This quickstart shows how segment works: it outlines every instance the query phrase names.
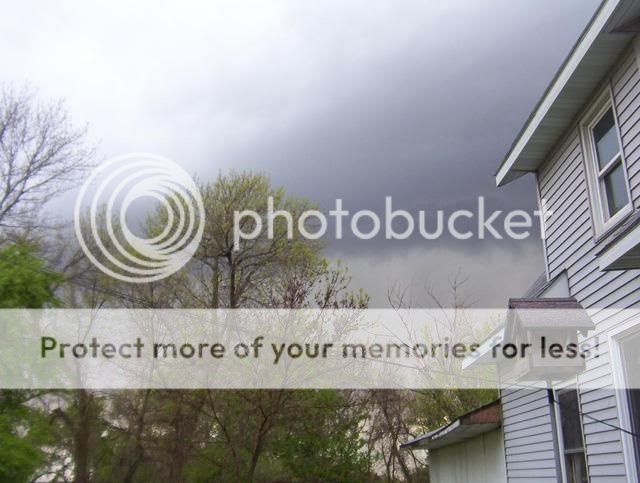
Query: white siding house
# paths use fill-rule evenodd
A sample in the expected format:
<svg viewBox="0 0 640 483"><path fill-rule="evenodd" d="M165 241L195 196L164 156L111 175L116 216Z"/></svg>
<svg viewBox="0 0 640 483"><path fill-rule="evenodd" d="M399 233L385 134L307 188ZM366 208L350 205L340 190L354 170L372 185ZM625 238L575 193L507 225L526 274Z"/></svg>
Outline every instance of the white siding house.
<svg viewBox="0 0 640 483"><path fill-rule="evenodd" d="M540 199L552 213L543 227L546 282L533 296L572 296L587 310L596 327L588 336L600 340L599 357L586 360L586 369L577 376L577 392L556 387L555 397L576 408L575 415L549 400L547 392L523 389L502 391L504 441L507 479L513 482L553 481L638 482L639 446L637 435L640 425L637 392L612 389L625 377L625 364L638 364L628 357L633 348L640 352L640 317L621 310L640 308L640 35L640 2L627 0L605 0L534 110L496 174L497 185L501 186L527 173L534 173ZM590 389L581 389L588 381Z"/></svg>

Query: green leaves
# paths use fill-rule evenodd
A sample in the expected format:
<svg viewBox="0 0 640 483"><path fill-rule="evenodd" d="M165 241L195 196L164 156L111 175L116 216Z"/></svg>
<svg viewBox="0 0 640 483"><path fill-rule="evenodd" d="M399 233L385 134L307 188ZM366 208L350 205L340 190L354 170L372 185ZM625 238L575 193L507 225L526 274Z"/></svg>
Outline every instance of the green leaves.
<svg viewBox="0 0 640 483"><path fill-rule="evenodd" d="M32 245L22 242L6 246L0 250L0 308L41 308L47 306L57 306L59 303L54 294L54 287L63 281L63 275L47 270L44 261L35 255L37 249Z"/></svg>
<svg viewBox="0 0 640 483"><path fill-rule="evenodd" d="M43 463L46 457L43 447L52 441L52 431L49 423L43 413L27 406L22 403L27 394L22 391L3 391L0 395L0 481L27 481Z"/></svg>
<svg viewBox="0 0 640 483"><path fill-rule="evenodd" d="M362 426L366 415L362 408L350 401L346 393L332 390L300 391L295 395L300 399L304 417L292 419L291 427L277 435L274 443L275 453L294 481L370 481L372 476L370 472L370 463L364 450L366 442L363 438Z"/></svg>
<svg viewBox="0 0 640 483"><path fill-rule="evenodd" d="M2 390L0 394L0 481L27 481L44 462L47 456L43 448L52 441L53 429L43 412L28 403L32 396L26 391L12 391ZM37 257L35 246L25 243L16 243L0 249L0 309L17 308L39 308L59 305L54 293L54 286L64 280L60 274L46 270L43 260Z"/></svg>

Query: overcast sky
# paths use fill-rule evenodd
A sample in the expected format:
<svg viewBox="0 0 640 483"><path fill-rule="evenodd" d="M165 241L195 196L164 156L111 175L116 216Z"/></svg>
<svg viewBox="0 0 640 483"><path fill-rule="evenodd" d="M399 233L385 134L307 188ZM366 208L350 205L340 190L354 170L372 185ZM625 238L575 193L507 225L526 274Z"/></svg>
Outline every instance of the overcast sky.
<svg viewBox="0 0 640 483"><path fill-rule="evenodd" d="M492 176L526 117L596 9L599 0L400 1L354 0L307 2L261 2L40 2L13 2L4 6L0 21L0 81L28 82L46 98L64 98L76 123L88 123L91 138L100 142L100 154L103 158L134 151L147 151L169 157L206 180L232 168L268 173L274 182L327 208L340 197L350 209L380 209L386 195L394 196L394 206L410 210L460 206L482 194L497 208L535 208L535 192L530 178L497 190ZM468 294L482 306L502 305L509 296L518 296L543 270L540 240L531 239L516 244L464 243L433 245L424 240L384 243L346 241L330 247L330 255L344 259L355 273L356 283L372 293L374 306L384 306L384 295L389 284L413 285L418 300L424 285L446 293L446 280L459 271L469 277Z"/></svg>

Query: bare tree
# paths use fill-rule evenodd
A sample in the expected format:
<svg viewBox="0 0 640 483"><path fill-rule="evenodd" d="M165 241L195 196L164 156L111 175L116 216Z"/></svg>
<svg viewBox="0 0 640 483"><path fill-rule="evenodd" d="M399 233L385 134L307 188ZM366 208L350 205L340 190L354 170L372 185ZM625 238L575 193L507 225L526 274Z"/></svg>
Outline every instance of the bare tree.
<svg viewBox="0 0 640 483"><path fill-rule="evenodd" d="M37 100L33 90L26 87L17 90L10 85L1 85L0 90L0 228L23 228L32 226L43 205L53 197L72 187L74 182L80 179L92 163L94 150L86 145L86 128L78 129L73 126L62 101L42 103Z"/></svg>

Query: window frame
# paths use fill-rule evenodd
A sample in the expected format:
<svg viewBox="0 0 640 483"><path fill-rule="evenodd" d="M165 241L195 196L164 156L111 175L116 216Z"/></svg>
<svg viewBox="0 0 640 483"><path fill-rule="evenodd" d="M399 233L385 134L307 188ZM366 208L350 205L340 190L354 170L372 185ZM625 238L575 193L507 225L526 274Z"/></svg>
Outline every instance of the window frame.
<svg viewBox="0 0 640 483"><path fill-rule="evenodd" d="M565 387L553 388L553 397L556 402L553 409L555 413L557 423L556 428L558 449L560 460L560 465L561 479L563 483L569 482L568 473L569 469L566 464L566 457L570 454L582 454L584 459L587 479L590 482L589 466L586 448L586 442L584 432L584 424L582 414L581 394L580 394L577 377L574 381ZM577 398L578 408L580 423L580 433L582 444L581 448L577 449L572 449L566 450L564 442L564 436L562 426L562 409L559 402L561 393L568 391L575 391Z"/></svg>
<svg viewBox="0 0 640 483"><path fill-rule="evenodd" d="M614 382L614 387L618 388L625 387L627 378L622 350L622 342L626 339L640 335L640 320L633 318L612 329L607 332L607 340L611 354L612 373ZM624 464L629 481L638 481L640 474L637 464L638 444L630 434L620 432L620 436L622 441ZM626 390L616 390L615 394L618 417L620 422L620 426L624 428L633 428L633 424L629 398Z"/></svg>
<svg viewBox="0 0 640 483"><path fill-rule="evenodd" d="M602 237L622 222L633 210L633 201L631 195L627 166L618 120L616 107L611 87L608 83L588 110L580 123L580 138L583 154L594 232L596 240ZM618 153L601 169L597 157L593 129L610 108L612 112L619 149ZM604 186L604 179L619 163L622 167L626 194L628 203L612 216L608 215L607 195Z"/></svg>

